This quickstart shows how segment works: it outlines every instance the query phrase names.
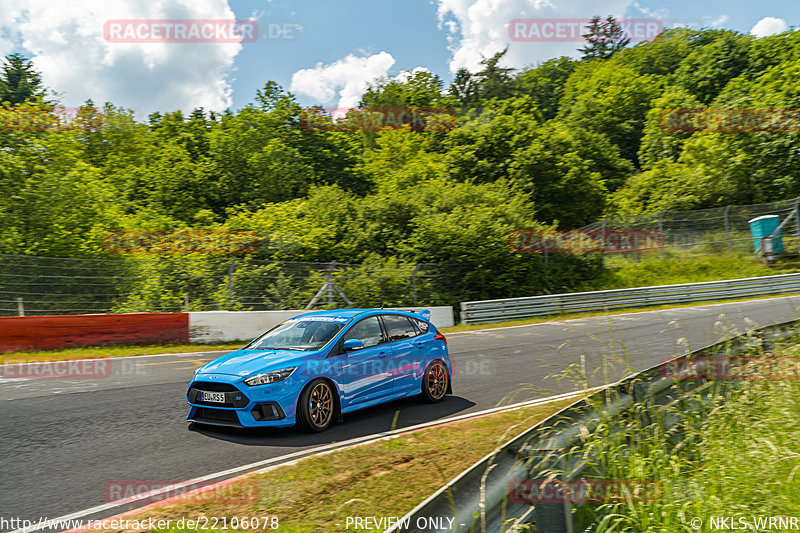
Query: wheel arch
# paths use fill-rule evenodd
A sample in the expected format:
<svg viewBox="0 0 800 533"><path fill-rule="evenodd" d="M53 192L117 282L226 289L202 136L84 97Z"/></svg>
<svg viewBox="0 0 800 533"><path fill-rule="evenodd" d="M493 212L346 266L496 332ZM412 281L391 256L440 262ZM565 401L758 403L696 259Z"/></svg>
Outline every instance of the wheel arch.
<svg viewBox="0 0 800 533"><path fill-rule="evenodd" d="M328 376L316 376L307 380L307 381L301 389L296 401L295 408L296 417L300 407L300 402L305 392L312 383L318 380L322 380L328 383L333 391L334 407L334 421L339 422L343 422L343 417L341 413L341 402L338 384Z"/></svg>

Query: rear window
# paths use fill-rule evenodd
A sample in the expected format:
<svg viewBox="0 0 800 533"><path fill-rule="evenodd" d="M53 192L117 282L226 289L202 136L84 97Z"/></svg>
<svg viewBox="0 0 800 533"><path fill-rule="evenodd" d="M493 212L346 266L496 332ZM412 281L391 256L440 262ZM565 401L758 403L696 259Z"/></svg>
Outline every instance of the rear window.
<svg viewBox="0 0 800 533"><path fill-rule="evenodd" d="M410 320L407 317L398 315L383 315L384 324L387 330L388 338L389 342L400 340L413 337L417 335L417 332Z"/></svg>
<svg viewBox="0 0 800 533"><path fill-rule="evenodd" d="M424 334L428 332L429 330L430 325L426 322L421 320L415 319L411 319L413 324L416 326L420 333L420 334Z"/></svg>

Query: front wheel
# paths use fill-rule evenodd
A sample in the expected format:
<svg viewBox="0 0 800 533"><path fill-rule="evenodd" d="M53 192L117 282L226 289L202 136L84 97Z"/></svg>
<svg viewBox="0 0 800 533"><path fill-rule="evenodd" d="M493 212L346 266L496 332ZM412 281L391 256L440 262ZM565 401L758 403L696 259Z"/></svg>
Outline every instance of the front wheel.
<svg viewBox="0 0 800 533"><path fill-rule="evenodd" d="M449 375L446 367L443 361L436 359L427 368L423 376L422 383L422 395L425 400L431 403L439 402L443 400L447 392L449 384Z"/></svg>
<svg viewBox="0 0 800 533"><path fill-rule="evenodd" d="M331 424L333 420L335 407L334 394L333 390L328 382L322 379L317 379L306 387L300 397L297 412L297 423L300 428L306 431L313 432L321 432L328 428Z"/></svg>

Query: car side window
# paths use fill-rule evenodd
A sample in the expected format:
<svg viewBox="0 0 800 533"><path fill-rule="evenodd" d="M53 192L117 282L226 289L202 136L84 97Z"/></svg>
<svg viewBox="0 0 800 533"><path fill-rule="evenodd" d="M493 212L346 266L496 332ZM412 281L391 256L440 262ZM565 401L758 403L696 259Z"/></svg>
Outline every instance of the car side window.
<svg viewBox="0 0 800 533"><path fill-rule="evenodd" d="M391 342L413 337L417 335L417 333L413 325L407 317L398 315L383 315L383 319L387 330L388 341Z"/></svg>
<svg viewBox="0 0 800 533"><path fill-rule="evenodd" d="M380 323L377 316L371 316L363 319L357 323L344 335L343 340L354 339L361 340L364 348L377 345L381 343L383 339Z"/></svg>
<svg viewBox="0 0 800 533"><path fill-rule="evenodd" d="M418 334L423 334L428 333L429 329L429 324L426 322L421 320L413 319L412 320L412 321L419 331L420 333Z"/></svg>

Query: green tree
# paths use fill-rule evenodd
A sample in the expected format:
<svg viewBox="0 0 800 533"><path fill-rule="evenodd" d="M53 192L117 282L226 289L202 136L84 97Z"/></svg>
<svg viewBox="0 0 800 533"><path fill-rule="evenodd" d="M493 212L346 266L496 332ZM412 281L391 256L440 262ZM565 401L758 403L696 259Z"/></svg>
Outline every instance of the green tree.
<svg viewBox="0 0 800 533"><path fill-rule="evenodd" d="M594 16L591 20L586 33L581 35L588 43L580 50L583 55L582 59L587 60L599 59L603 60L611 58L614 54L625 48L629 44L630 40L625 34L622 27L613 16L609 16L604 20L599 16Z"/></svg>
<svg viewBox="0 0 800 533"><path fill-rule="evenodd" d="M477 102L478 94L478 90L476 85L476 81L473 76L467 69L462 67L458 69L448 90L449 94L457 100L462 106L469 106L473 105Z"/></svg>
<svg viewBox="0 0 800 533"><path fill-rule="evenodd" d="M377 108L406 107L435 107L442 94L442 83L439 77L432 73L424 70L408 73L403 80L385 78L377 80L369 86L361 98L360 107Z"/></svg>
<svg viewBox="0 0 800 533"><path fill-rule="evenodd" d="M532 98L541 112L544 119L549 120L557 115L567 80L574 71L577 62L567 57L561 57L546 61L538 66L521 72L514 78L514 90L516 95L527 95Z"/></svg>
<svg viewBox="0 0 800 533"><path fill-rule="evenodd" d="M604 135L618 147L622 156L638 165L638 153L646 117L654 99L662 93L665 81L662 77L650 74L640 75L632 68L623 62L624 57L620 56L607 61L594 61L581 64L569 78L558 117L572 127L593 131Z"/></svg>
<svg viewBox="0 0 800 533"><path fill-rule="evenodd" d="M727 83L742 73L747 69L750 46L752 37L739 34L732 31L710 33L706 38L714 38L710 43L695 48L683 61L675 73L676 81L704 104L708 104L720 93Z"/></svg>
<svg viewBox="0 0 800 533"><path fill-rule="evenodd" d="M18 53L14 53L5 57L0 76L0 102L7 102L14 106L30 100L38 100L43 101L45 97L45 89L42 83L41 76L34 68L32 62Z"/></svg>
<svg viewBox="0 0 800 533"><path fill-rule="evenodd" d="M480 64L484 67L474 75L476 86L477 94L480 99L485 101L493 98L504 99L511 96L513 91L511 73L514 69L499 66L501 61L508 50L508 46L505 49L488 58L481 59Z"/></svg>

